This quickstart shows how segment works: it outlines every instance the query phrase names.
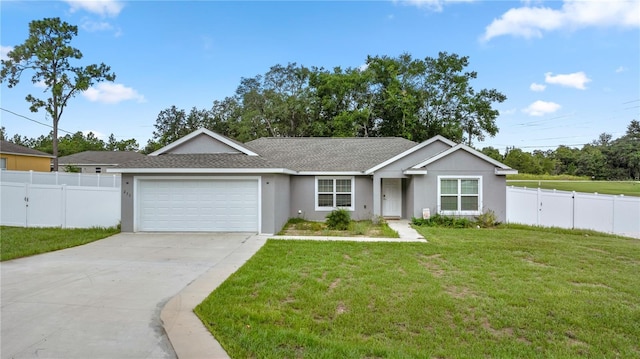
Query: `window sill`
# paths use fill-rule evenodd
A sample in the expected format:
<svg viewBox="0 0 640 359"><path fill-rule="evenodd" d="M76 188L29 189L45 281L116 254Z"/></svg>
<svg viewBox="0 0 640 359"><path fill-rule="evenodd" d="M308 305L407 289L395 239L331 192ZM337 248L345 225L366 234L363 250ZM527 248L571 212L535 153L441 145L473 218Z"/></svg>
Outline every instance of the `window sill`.
<svg viewBox="0 0 640 359"><path fill-rule="evenodd" d="M315 211L320 212L330 212L335 210L342 209L352 212L354 211L354 208L352 207L317 207L316 206Z"/></svg>
<svg viewBox="0 0 640 359"><path fill-rule="evenodd" d="M455 216L473 216L482 215L481 211L441 211L438 213L442 215Z"/></svg>

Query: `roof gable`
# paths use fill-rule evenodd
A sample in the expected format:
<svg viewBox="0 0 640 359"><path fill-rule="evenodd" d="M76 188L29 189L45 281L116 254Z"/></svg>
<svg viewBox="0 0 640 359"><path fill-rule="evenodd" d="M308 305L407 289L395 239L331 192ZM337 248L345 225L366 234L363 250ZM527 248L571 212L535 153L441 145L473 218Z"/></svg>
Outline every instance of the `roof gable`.
<svg viewBox="0 0 640 359"><path fill-rule="evenodd" d="M56 158L51 154L33 149L13 143L8 141L0 140L0 153L27 156L45 157L50 158Z"/></svg>
<svg viewBox="0 0 640 359"><path fill-rule="evenodd" d="M431 145L436 142L441 142L451 147L455 146L456 143L440 135L436 135L436 136L424 141L401 153L373 167L368 169L365 173L370 174L389 165L406 157L420 150Z"/></svg>
<svg viewBox="0 0 640 359"><path fill-rule="evenodd" d="M502 170L515 171L508 166L470 147L463 144L459 144L430 158L412 167L412 169L418 169L423 168L430 164L435 162L457 151L464 151L476 157L493 165Z"/></svg>
<svg viewBox="0 0 640 359"><path fill-rule="evenodd" d="M247 148L242 144L222 135L216 133L205 128L201 128L148 155L155 156L167 154L187 154L206 153L210 154L223 153L240 153L251 156L257 156L257 154Z"/></svg>

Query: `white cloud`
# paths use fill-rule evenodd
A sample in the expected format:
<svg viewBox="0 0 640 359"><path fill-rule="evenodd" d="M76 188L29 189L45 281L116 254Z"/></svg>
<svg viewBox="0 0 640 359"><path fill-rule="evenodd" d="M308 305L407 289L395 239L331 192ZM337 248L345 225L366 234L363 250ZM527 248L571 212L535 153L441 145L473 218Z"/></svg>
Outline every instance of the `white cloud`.
<svg viewBox="0 0 640 359"><path fill-rule="evenodd" d="M98 22L89 20L84 20L81 25L82 29L83 29L89 32L104 31L111 30L114 28L113 27L110 23L102 21Z"/></svg>
<svg viewBox="0 0 640 359"><path fill-rule="evenodd" d="M500 111L500 115L512 115L516 113L517 111L516 107L511 109L503 110Z"/></svg>
<svg viewBox="0 0 640 359"><path fill-rule="evenodd" d="M486 27L482 40L487 41L497 36L508 35L527 38L542 37L543 32L565 29L572 30L587 27L616 27L631 28L640 27L640 1L592 1L564 0L562 7L558 10L547 7L523 7L510 9L498 19L494 19L492 23Z"/></svg>
<svg viewBox="0 0 640 359"><path fill-rule="evenodd" d="M44 80L37 81L39 82L34 83L34 85L36 88L47 89L48 87Z"/></svg>
<svg viewBox="0 0 640 359"><path fill-rule="evenodd" d="M102 16L116 16L120 13L124 6L124 4L119 0L89 0L91 1L83 0L63 0L71 6L71 12L75 12L79 10L83 10L92 13Z"/></svg>
<svg viewBox="0 0 640 359"><path fill-rule="evenodd" d="M370 65L366 63L364 64L363 64L358 67L359 71L361 71L362 72L367 70L369 66Z"/></svg>
<svg viewBox="0 0 640 359"><path fill-rule="evenodd" d="M549 84L555 84L568 87L585 90L586 88L585 84L592 81L586 75L583 71L567 74L559 74L554 76L551 72L545 73L545 82Z"/></svg>
<svg viewBox="0 0 640 359"><path fill-rule="evenodd" d="M133 89L120 84L107 83L103 82L91 87L82 93L90 102L98 102L110 104L113 104L129 100L136 100L139 102L145 102L144 96L140 95L137 91Z"/></svg>
<svg viewBox="0 0 640 359"><path fill-rule="evenodd" d="M546 85L534 83L533 82L530 86L530 89L533 91L537 92L541 92L545 90L546 89Z"/></svg>
<svg viewBox="0 0 640 359"><path fill-rule="evenodd" d="M562 107L558 104L553 102L549 102L538 100L531 104L526 108L521 111L525 112L531 116L543 116L543 115L555 112Z"/></svg>
<svg viewBox="0 0 640 359"><path fill-rule="evenodd" d="M0 44L0 59L3 60L8 60L7 54L14 49L10 46L1 46Z"/></svg>
<svg viewBox="0 0 640 359"><path fill-rule="evenodd" d="M444 4L449 3L472 2L476 0L392 0L395 2L399 2L406 5L417 6L415 7L424 8L438 12L442 11Z"/></svg>
<svg viewBox="0 0 640 359"><path fill-rule="evenodd" d="M616 73L620 73L624 72L628 70L627 68L623 66L619 66L615 71Z"/></svg>

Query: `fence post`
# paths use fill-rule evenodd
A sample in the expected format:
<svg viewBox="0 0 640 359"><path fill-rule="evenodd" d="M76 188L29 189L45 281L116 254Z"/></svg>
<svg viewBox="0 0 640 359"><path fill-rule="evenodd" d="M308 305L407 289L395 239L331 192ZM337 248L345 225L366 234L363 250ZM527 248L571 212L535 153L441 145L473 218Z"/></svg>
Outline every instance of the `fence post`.
<svg viewBox="0 0 640 359"><path fill-rule="evenodd" d="M66 228L66 221L67 213L66 209L67 205L67 191L66 184L62 184L61 187L62 194L61 199L61 228Z"/></svg>
<svg viewBox="0 0 640 359"><path fill-rule="evenodd" d="M29 191L30 185L29 183L25 183L24 192L25 198L24 196L25 212L24 224L27 229L29 226Z"/></svg>
<svg viewBox="0 0 640 359"><path fill-rule="evenodd" d="M33 184L33 170L30 170L29 173L29 183L32 184Z"/></svg>
<svg viewBox="0 0 640 359"><path fill-rule="evenodd" d="M59 172L56 171L55 174L55 185L58 185L59 183Z"/></svg>
<svg viewBox="0 0 640 359"><path fill-rule="evenodd" d="M575 211L576 205L575 207L576 197L576 192L574 191L572 191L572 218L571 229L575 229Z"/></svg>
<svg viewBox="0 0 640 359"><path fill-rule="evenodd" d="M99 172L97 175L97 185L98 189L100 187L101 179L101 175Z"/></svg>
<svg viewBox="0 0 640 359"><path fill-rule="evenodd" d="M537 202L536 204L537 208L536 225L539 226L540 226L540 217L542 209L541 194L541 190L539 187L537 190Z"/></svg>
<svg viewBox="0 0 640 359"><path fill-rule="evenodd" d="M113 176L113 188L116 188L117 183L116 176L115 174L111 176Z"/></svg>

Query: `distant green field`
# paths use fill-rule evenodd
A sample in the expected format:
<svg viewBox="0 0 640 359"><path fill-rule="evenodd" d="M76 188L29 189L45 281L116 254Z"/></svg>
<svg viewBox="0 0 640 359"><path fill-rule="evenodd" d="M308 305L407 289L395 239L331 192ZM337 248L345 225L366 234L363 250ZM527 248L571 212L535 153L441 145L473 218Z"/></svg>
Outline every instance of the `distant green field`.
<svg viewBox="0 0 640 359"><path fill-rule="evenodd" d="M507 186L548 189L553 189L565 191L570 191L605 194L636 196L640 197L640 182L636 181L580 181L570 180L566 181L550 180L507 180Z"/></svg>

